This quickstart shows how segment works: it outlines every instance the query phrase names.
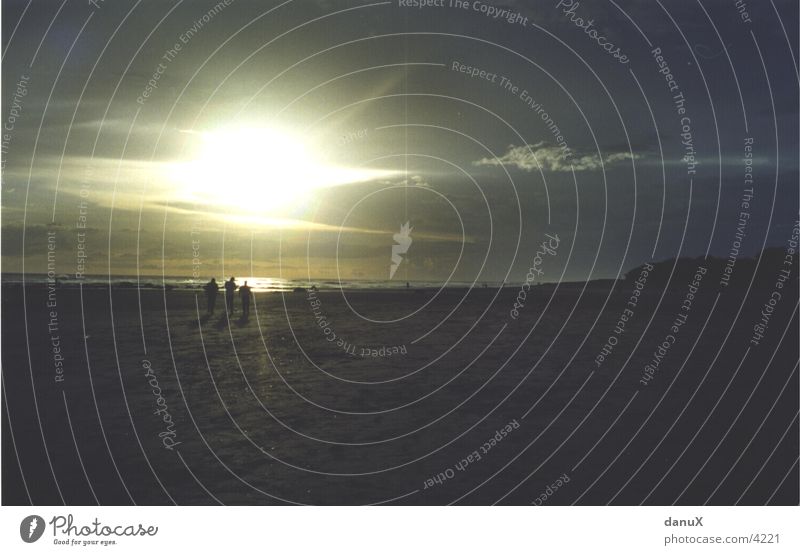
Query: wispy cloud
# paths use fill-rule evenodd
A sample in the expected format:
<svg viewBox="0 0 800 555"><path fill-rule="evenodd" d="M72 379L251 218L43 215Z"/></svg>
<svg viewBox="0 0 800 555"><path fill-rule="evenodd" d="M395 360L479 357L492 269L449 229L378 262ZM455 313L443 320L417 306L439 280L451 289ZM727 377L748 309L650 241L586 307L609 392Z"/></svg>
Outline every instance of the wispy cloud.
<svg viewBox="0 0 800 555"><path fill-rule="evenodd" d="M472 163L476 166L512 166L524 171L542 170L559 172L600 170L605 166L632 159L640 159L641 155L624 152L616 152L604 155L602 159L597 154L574 153L557 146L548 145L544 142L519 146L509 145L507 152L498 158L483 158Z"/></svg>

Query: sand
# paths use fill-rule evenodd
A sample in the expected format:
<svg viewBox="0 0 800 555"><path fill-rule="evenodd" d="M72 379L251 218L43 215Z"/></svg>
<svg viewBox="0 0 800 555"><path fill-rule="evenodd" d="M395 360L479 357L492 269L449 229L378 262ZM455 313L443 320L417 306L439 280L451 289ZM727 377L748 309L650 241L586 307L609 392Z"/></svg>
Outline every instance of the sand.
<svg viewBox="0 0 800 555"><path fill-rule="evenodd" d="M206 315L203 292L96 288L58 288L50 301L45 287L3 287L3 504L276 504L380 504L529 504L543 497L548 504L671 503L749 503L781 503L797 503L797 476L776 487L797 456L797 427L780 440L797 408L797 343L780 339L797 336L797 319L790 320L796 299L787 298L764 341L737 370L751 334L755 307L745 312L718 356L739 305L732 293L707 317L718 293L710 287L699 296L675 342L647 385L640 382L657 346L662 343L685 296L682 288L647 290L607 358L596 362L631 294L631 283L602 283L533 287L516 319L510 316L519 287L475 289L272 293L256 293L249 321L241 321L239 296L233 317L224 315L221 295L214 315ZM564 474L569 479L554 491L551 486Z"/></svg>

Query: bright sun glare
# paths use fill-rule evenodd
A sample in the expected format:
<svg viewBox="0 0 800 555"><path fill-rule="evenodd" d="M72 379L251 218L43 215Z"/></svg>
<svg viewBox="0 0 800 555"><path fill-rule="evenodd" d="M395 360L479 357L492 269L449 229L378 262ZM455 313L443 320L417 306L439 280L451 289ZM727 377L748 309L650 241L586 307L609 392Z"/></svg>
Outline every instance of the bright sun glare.
<svg viewBox="0 0 800 555"><path fill-rule="evenodd" d="M302 200L315 190L323 188L384 178L395 172L358 168L345 168L325 164L298 138L290 133L269 128L240 128L223 129L195 134L200 139L193 159L175 167L185 192L185 196L198 203L233 208L247 212L275 212Z"/></svg>

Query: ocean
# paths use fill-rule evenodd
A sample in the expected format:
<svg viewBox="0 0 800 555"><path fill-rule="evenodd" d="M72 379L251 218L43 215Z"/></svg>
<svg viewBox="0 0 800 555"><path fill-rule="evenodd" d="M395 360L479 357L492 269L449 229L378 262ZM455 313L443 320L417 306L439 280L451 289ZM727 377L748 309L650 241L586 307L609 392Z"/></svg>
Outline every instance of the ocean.
<svg viewBox="0 0 800 555"><path fill-rule="evenodd" d="M254 292L283 292L292 291L298 288L309 288L313 286L321 290L373 290L402 289L406 288L406 282L401 280L344 280L328 279L312 280L290 279L256 276L236 276L236 283L241 286L246 280ZM57 275L59 286L76 287L81 283L86 287L106 287L110 285L117 288L168 289L181 289L192 290L201 289L210 278L200 280L180 276L88 275L81 280L67 275ZM443 282L411 281L408 286L415 289L464 288L481 288L485 283L487 287L498 287L500 283L490 282L461 282L455 281ZM48 276L43 274L2 273L2 285L43 285L48 283ZM220 288L230 276L216 278Z"/></svg>

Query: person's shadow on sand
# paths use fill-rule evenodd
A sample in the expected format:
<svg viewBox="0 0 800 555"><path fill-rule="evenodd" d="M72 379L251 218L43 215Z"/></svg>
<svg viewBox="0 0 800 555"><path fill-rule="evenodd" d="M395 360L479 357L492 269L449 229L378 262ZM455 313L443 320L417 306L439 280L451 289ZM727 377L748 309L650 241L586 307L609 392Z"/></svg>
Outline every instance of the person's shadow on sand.
<svg viewBox="0 0 800 555"><path fill-rule="evenodd" d="M188 326L191 328L199 328L204 325L208 323L211 315L205 314L198 318L194 318L189 321Z"/></svg>
<svg viewBox="0 0 800 555"><path fill-rule="evenodd" d="M227 316L224 312L217 320L214 325L215 329L220 330L224 329L228 324L228 318Z"/></svg>
<svg viewBox="0 0 800 555"><path fill-rule="evenodd" d="M230 318L224 313L218 317L213 326L218 331L225 329L228 325L229 322L241 327L246 326L249 322L249 317L243 316L243 315L236 319ZM201 326L204 326L210 322L212 315L210 314L205 314L196 319L191 320L189 324L192 327L197 328Z"/></svg>

